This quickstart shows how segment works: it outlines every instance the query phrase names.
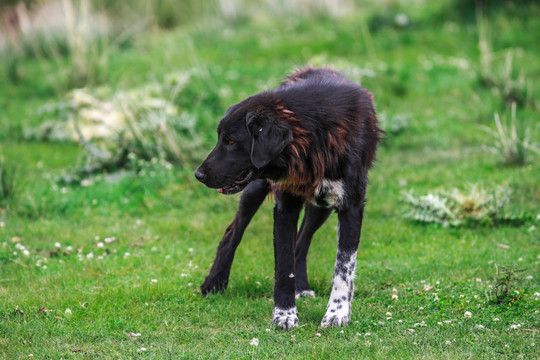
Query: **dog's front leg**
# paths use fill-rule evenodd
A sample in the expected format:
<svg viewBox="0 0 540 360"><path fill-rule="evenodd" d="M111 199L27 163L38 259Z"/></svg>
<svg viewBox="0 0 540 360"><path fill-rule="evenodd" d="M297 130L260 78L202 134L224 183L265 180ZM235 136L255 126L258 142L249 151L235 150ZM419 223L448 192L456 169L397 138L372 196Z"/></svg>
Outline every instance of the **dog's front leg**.
<svg viewBox="0 0 540 360"><path fill-rule="evenodd" d="M326 313L321 323L321 327L334 326L342 326L347 325L350 321L351 302L353 297L354 289L354 281L357 251L359 243L363 214L363 204L338 211L338 247L334 274L332 282L332 289L330 298L326 309Z"/></svg>
<svg viewBox="0 0 540 360"><path fill-rule="evenodd" d="M297 233L298 218L303 205L302 199L280 191L276 191L275 195L276 201L274 212L274 246L275 268L274 303L273 323L285 330L294 327L298 326L299 322L295 302L294 248L294 244Z"/></svg>
<svg viewBox="0 0 540 360"><path fill-rule="evenodd" d="M216 256L210 272L201 287L202 294L205 296L214 292L225 290L227 286L232 265L236 249L240 243L245 230L256 212L266 197L270 189L268 182L262 178L249 184L243 192L239 202L239 208L232 223L228 226L222 239L219 244Z"/></svg>

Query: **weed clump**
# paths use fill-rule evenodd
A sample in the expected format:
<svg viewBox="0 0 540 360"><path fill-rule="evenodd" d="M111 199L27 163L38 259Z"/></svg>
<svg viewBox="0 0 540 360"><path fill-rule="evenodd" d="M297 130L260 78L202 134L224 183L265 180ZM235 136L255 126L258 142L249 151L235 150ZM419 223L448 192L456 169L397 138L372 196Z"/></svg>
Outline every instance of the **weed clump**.
<svg viewBox="0 0 540 360"><path fill-rule="evenodd" d="M171 168L172 164L183 165L196 157L200 142L195 130L197 117L176 105L176 99L180 97L194 73L188 71L170 74L160 83L153 83L126 91L114 91L107 87L95 89L84 88L75 90L69 93L64 101L46 106L40 109L40 115L46 119L39 127L26 129L25 138L30 139L61 141L74 141L80 143L84 150L81 162L70 175L62 178L66 183L78 183L92 175L105 172L109 173L121 170L128 170L137 172L143 168L145 162L159 163Z"/></svg>
<svg viewBox="0 0 540 360"><path fill-rule="evenodd" d="M436 191L430 192L426 195L416 195L413 191L403 192L403 199L410 208L403 217L422 223L435 223L450 227L481 225L490 226L503 223L520 223L526 220L527 216L523 214L519 215L511 214L508 209L511 190L507 187L499 185L492 189L486 189L474 183L466 193L455 188L449 191Z"/></svg>

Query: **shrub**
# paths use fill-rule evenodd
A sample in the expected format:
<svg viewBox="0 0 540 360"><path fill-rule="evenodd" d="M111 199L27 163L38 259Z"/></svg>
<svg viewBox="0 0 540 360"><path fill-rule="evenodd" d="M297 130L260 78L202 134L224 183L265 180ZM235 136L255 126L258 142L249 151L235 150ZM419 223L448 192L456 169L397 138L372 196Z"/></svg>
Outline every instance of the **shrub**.
<svg viewBox="0 0 540 360"><path fill-rule="evenodd" d="M92 89L85 88L74 90L68 94L66 100L40 109L41 116L46 120L37 128L30 128L25 131L25 138L36 138L41 140L74 141L79 142L85 150L81 162L72 174L61 179L65 182L78 183L95 173L110 172L125 169L137 172L144 161L162 164L168 167L173 163L182 165L197 157L198 146L201 142L195 131L197 120L196 116L178 107L175 102L190 81L193 72L188 71L169 74L162 83L153 83L126 91L113 91L107 87Z"/></svg>

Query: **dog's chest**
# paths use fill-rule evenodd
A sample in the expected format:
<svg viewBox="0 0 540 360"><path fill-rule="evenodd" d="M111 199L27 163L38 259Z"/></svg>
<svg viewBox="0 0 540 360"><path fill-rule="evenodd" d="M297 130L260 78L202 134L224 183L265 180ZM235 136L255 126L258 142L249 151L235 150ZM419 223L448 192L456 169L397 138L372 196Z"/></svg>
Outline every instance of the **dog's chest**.
<svg viewBox="0 0 540 360"><path fill-rule="evenodd" d="M340 180L333 180L323 179L318 186L315 192L311 201L314 205L321 207L340 207L344 200L345 194L344 183Z"/></svg>

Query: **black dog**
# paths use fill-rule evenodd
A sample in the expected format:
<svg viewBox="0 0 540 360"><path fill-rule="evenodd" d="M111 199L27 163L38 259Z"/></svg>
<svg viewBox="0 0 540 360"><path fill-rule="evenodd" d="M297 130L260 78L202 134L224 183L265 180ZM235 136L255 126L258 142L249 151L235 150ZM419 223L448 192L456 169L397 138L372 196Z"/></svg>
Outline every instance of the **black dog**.
<svg viewBox="0 0 540 360"><path fill-rule="evenodd" d="M204 294L226 288L235 251L249 222L269 192L275 194L274 225L275 280L273 322L284 329L299 326L294 296L314 295L309 286L306 268L306 258L313 234L325 221L334 209L338 215L338 249L330 299L321 326L341 326L349 323L357 249L359 243L369 169L374 161L376 149L382 132L378 126L371 93L350 81L338 72L324 68L307 68L290 75L276 90L260 93L230 107L218 126L218 143L194 174L198 180L224 194L233 194L245 189L240 199L238 211L219 245L215 262L201 289ZM300 212L305 203L305 215L298 234L297 227Z"/></svg>

